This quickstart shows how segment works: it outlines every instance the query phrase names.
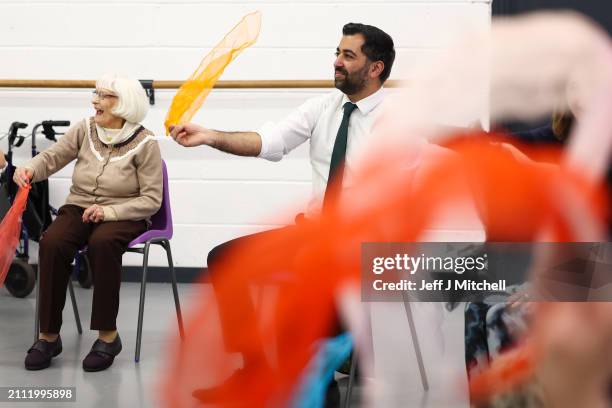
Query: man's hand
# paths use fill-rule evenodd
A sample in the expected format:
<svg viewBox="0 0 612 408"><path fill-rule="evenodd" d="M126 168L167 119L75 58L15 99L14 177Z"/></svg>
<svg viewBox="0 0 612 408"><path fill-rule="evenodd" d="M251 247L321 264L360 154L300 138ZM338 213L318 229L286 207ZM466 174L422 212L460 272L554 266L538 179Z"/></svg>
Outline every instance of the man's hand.
<svg viewBox="0 0 612 408"><path fill-rule="evenodd" d="M27 186L32 178L33 174L33 170L26 168L20 167L15 170L13 177L13 181L20 187L24 187Z"/></svg>
<svg viewBox="0 0 612 408"><path fill-rule="evenodd" d="M215 132L193 123L187 123L182 125L170 126L171 136L176 142L186 147L192 147L202 145L214 146L214 140Z"/></svg>
<svg viewBox="0 0 612 408"><path fill-rule="evenodd" d="M83 214L82 219L85 224L90 222L97 223L104 221L104 212L102 207L96 204L94 204L85 210Z"/></svg>

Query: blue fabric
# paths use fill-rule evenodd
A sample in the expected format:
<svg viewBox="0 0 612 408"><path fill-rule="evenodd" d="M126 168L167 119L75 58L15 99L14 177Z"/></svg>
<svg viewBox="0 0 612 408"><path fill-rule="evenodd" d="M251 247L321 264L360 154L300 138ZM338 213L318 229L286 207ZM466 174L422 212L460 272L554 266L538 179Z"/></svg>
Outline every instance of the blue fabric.
<svg viewBox="0 0 612 408"><path fill-rule="evenodd" d="M525 143L538 144L563 144L564 142L560 141L555 135L551 125L545 126L529 130L519 132L515 132L512 136Z"/></svg>
<svg viewBox="0 0 612 408"><path fill-rule="evenodd" d="M335 337L321 340L316 346L318 349L314 357L307 366L295 396L291 405L292 408L315 408L324 406L327 388L332 380L335 372L349 356L353 347L353 339L350 333L346 332Z"/></svg>

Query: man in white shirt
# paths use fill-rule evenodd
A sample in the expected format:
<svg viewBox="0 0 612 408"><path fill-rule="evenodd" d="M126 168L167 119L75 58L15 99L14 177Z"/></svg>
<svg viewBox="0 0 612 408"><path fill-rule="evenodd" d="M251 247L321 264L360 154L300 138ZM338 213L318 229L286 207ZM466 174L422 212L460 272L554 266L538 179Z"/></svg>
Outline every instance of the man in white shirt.
<svg viewBox="0 0 612 408"><path fill-rule="evenodd" d="M208 129L192 123L171 127L171 136L180 144L187 147L206 145L228 153L244 156L254 156L276 161L304 142L310 140L310 159L312 167L313 195L306 215L314 215L324 208L337 189L327 189L332 184L346 188L351 182L352 170L360 149L366 142L377 113L383 99L383 84L389 76L395 56L393 41L390 36L376 27L348 22L343 28L343 36L336 50L334 83L337 89L326 95L308 100L283 120L275 124L266 124L258 132L226 132ZM215 282L215 265L229 248L255 236L275 232L267 231L227 242L216 247L208 254L208 269L214 286ZM247 318L254 315L252 310L237 310L231 299L218 299L221 322ZM261 363L257 356L249 356L243 351L249 349L240 343L242 339L225 336L227 350L243 353L245 371L251 363ZM213 395L212 390L202 390L197 397L203 400L210 400ZM244 294L235 292L235 296L250 296L245 282ZM294 254L284 253L289 263ZM241 376L238 371L234 376Z"/></svg>

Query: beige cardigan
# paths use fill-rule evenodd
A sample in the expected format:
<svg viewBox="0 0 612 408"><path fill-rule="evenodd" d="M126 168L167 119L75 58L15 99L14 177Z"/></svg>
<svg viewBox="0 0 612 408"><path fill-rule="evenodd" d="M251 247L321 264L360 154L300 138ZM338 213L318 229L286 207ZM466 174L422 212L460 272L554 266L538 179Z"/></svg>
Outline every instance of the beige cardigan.
<svg viewBox="0 0 612 408"><path fill-rule="evenodd" d="M105 145L98 138L93 117L81 121L71 127L59 141L30 160L25 166L33 171L33 182L44 180L71 162L76 159L70 190L66 203L76 205L83 208L87 208L94 204L102 205L104 212L104 221L135 220L148 219L160 208L163 188L161 156L159 146L152 133L143 127L136 131L135 135L117 145Z"/></svg>

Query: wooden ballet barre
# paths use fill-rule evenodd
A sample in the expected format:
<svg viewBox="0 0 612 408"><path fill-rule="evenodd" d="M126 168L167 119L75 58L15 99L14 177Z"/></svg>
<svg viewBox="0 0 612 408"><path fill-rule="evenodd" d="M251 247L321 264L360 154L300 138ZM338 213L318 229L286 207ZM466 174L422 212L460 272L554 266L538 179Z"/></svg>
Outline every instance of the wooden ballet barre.
<svg viewBox="0 0 612 408"><path fill-rule="evenodd" d="M229 80L225 81L218 81L213 88L222 89L293 89L300 88L304 89L331 88L335 85L332 80ZM40 88L69 89L82 88L93 89L95 86L95 81L91 80L22 80L0 79L0 88ZM185 81L139 80L145 89L150 105L155 105L155 90L164 89L178 89ZM397 81L389 81L384 84L391 87L397 86Z"/></svg>
<svg viewBox="0 0 612 408"><path fill-rule="evenodd" d="M226 81L219 81L215 84L215 88L222 89L270 89L321 88L333 88L333 80L228 80ZM95 86L95 81L91 80L24 80L0 79L0 88L89 88L93 89ZM178 89L185 81L154 80L152 84L154 89ZM385 87L394 87L398 86L397 81L386 81Z"/></svg>

